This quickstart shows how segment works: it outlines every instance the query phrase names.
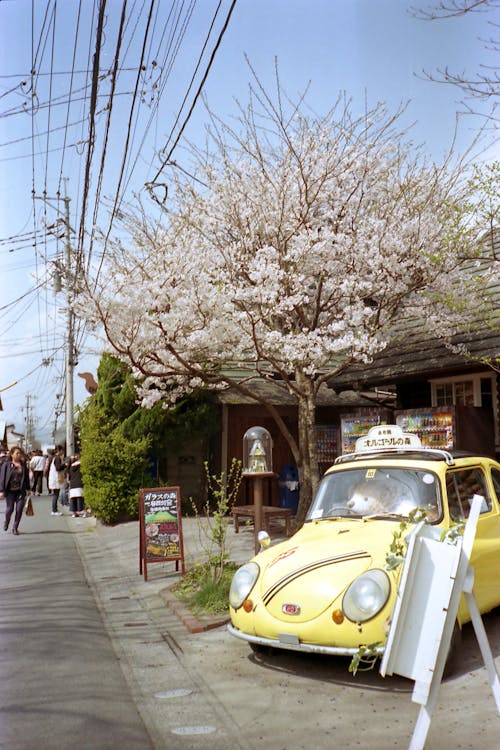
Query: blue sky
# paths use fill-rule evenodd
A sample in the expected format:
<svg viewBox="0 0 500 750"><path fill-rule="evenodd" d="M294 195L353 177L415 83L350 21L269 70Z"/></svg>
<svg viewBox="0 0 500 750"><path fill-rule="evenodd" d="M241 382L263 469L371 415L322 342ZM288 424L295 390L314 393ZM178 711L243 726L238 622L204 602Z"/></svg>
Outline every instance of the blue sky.
<svg viewBox="0 0 500 750"><path fill-rule="evenodd" d="M63 104L70 85L68 75L58 75L71 68L78 0L58 0L56 29L38 49L38 73L58 73L37 77L37 104L52 101L53 105L30 110L29 90L31 61L31 0L0 0L0 390L5 418L23 432L28 393L37 436L44 442L50 442L56 396L62 389L64 320L64 297L42 283L46 258L50 264L61 255L61 240L57 241L42 228L58 219L57 207L32 198L32 194L53 196L66 185L71 204L71 222L77 230L82 199L87 120L65 130L65 123L79 120L77 102L69 113ZM391 111L408 102L403 123L412 124L411 139L437 161L442 159L451 144L457 111L463 111L458 90L425 80L423 73L448 66L453 70L475 71L489 59L480 38L492 34L484 14L431 23L418 20L410 14L407 0L238 0L204 88L212 109L223 118L236 113L235 98L245 103L250 73L244 58L246 54L265 86L272 87L276 57L282 85L293 99L311 82L307 101L316 112L326 113L342 91L357 110L384 101ZM158 164L155 154L166 142L185 94L217 4L216 0L198 0L175 59L157 107L153 105L155 68L147 65L143 80L144 101L134 123L130 156L125 172L125 200L155 174ZM132 90L141 34L130 35L124 64L132 67L127 76L123 73L103 182L102 196L115 194L128 113L126 92ZM92 0L83 0L76 69L84 69L93 50L90 38ZM101 67L112 65L114 42L122 2L109 0ZM88 337L82 344L77 372L96 370L98 346ZM467 115L459 120L458 149L465 149L477 133L478 119ZM198 104L183 135L201 144L206 113ZM40 36L45 9L54 10L54 0L36 0L34 49ZM82 379L75 377L75 401L80 402L87 396ZM172 3L161 0L157 5L160 20L166 16ZM172 157L181 165L185 157L182 139ZM91 191L95 189L98 161L93 165ZM83 76L74 76L73 91L85 82ZM221 16L228 12L231 0L222 0ZM102 228L107 220L101 206L97 215ZM212 46L221 26L220 17L215 25Z"/></svg>

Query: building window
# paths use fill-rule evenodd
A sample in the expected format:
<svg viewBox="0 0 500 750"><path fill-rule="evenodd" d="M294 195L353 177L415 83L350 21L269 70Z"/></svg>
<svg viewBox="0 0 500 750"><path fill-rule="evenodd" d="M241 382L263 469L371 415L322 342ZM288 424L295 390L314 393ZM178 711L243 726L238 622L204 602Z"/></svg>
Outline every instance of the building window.
<svg viewBox="0 0 500 750"><path fill-rule="evenodd" d="M474 384L473 380L460 380L452 382L435 384L435 404L433 398L433 404L438 406L453 405L465 405L470 406L479 405L475 403Z"/></svg>
<svg viewBox="0 0 500 750"><path fill-rule="evenodd" d="M454 384L454 403L457 404L469 406L474 406L474 385L472 381L468 380L469 381L459 381Z"/></svg>
<svg viewBox="0 0 500 750"><path fill-rule="evenodd" d="M466 376L462 375L452 378L441 378L430 381L432 406L464 405L469 406L482 406L492 410L495 428L495 443L499 444L499 430L496 391L496 374L482 373Z"/></svg>
<svg viewBox="0 0 500 750"><path fill-rule="evenodd" d="M435 392L433 395L432 404L438 406L444 406L449 405L454 403L453 398L453 387L451 383L444 383L435 386Z"/></svg>
<svg viewBox="0 0 500 750"><path fill-rule="evenodd" d="M477 374L464 377L463 375L453 378L431 380L432 406L460 405L475 406L485 406L489 407L493 406L494 375Z"/></svg>

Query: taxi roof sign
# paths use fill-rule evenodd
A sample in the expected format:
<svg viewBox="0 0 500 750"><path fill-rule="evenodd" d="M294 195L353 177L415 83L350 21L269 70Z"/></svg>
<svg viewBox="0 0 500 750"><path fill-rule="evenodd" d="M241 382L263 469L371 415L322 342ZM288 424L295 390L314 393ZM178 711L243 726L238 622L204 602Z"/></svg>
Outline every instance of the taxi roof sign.
<svg viewBox="0 0 500 750"><path fill-rule="evenodd" d="M366 436L358 438L355 445L355 453L364 452L405 449L422 449L422 444L417 434L405 433L400 426L394 425L379 425L371 428Z"/></svg>

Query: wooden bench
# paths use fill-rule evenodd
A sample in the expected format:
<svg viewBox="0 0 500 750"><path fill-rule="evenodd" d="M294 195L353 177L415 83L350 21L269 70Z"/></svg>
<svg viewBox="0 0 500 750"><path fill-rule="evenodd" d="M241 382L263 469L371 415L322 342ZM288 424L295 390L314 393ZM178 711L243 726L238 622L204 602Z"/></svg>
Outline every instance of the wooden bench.
<svg viewBox="0 0 500 750"><path fill-rule="evenodd" d="M270 533L270 521L273 519L283 520L285 533L288 537L290 533L291 510L288 508L284 508L266 505L262 505L262 521L264 529L267 533ZM239 533L239 518L251 518L253 523L255 520L255 505L243 505L241 506L234 506L231 511L233 517L235 533Z"/></svg>

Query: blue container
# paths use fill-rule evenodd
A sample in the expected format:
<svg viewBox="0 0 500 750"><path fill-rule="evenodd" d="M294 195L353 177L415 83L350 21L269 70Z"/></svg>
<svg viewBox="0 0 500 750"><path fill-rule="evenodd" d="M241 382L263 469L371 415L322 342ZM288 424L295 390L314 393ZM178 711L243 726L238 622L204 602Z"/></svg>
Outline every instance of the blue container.
<svg viewBox="0 0 500 750"><path fill-rule="evenodd" d="M280 507L290 509L292 515L295 515L297 511L299 500L299 483L298 470L295 465L286 465L282 467L279 476L279 485Z"/></svg>

